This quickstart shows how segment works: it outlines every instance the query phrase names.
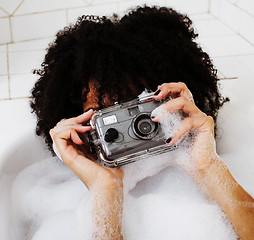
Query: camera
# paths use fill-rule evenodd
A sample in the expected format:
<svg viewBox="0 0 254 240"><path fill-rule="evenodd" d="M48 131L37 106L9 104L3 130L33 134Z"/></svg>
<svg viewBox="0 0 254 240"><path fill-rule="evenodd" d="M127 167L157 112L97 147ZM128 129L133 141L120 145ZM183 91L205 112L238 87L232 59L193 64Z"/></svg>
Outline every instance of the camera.
<svg viewBox="0 0 254 240"><path fill-rule="evenodd" d="M159 154L176 149L177 145L168 146L165 142L165 138L161 128L160 124L151 120L151 112L167 100L160 101L154 100L154 95L150 93L142 97L139 97L129 101L121 103L116 103L112 106L95 112L90 121L92 128L90 132L90 144L96 152L101 165L108 167L116 167L140 160L150 156Z"/></svg>

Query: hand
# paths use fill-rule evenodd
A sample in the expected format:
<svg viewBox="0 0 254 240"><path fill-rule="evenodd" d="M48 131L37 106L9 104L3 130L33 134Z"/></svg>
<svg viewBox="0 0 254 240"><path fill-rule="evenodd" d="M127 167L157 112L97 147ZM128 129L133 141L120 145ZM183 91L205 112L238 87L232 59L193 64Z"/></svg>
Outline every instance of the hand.
<svg viewBox="0 0 254 240"><path fill-rule="evenodd" d="M158 87L159 92L154 98L159 100L162 99L169 95L177 97L165 103L166 110L174 112L175 111L182 110L187 116L181 123L179 127L176 131L172 139L168 144L170 145L175 143L187 133L190 129L196 129L196 134L190 154L190 162L194 168L194 173L193 171L182 166L185 170L190 172L194 180L200 188L203 193L210 199L216 202L227 216L241 239L253 239L254 231L254 200L236 181L230 173L226 165L218 156L216 152L214 137L214 122L212 118L201 111L195 104L191 93L184 83L167 83ZM159 117L155 117L152 121L160 121Z"/></svg>
<svg viewBox="0 0 254 240"><path fill-rule="evenodd" d="M115 168L113 169L105 168L101 166L95 162L96 156L90 152L88 142L84 143L81 139L78 133L83 134L86 132L91 130L91 126L85 126L81 125L88 122L93 114L93 110L90 110L76 117L61 121L54 128L50 130L50 135L52 139L55 143L63 161L81 180L88 188L88 189L95 185L100 188L112 188L112 186L122 186L123 173L121 169Z"/></svg>
<svg viewBox="0 0 254 240"><path fill-rule="evenodd" d="M58 149L64 163L81 179L88 189L92 189L92 216L95 226L93 230L93 239L110 239L114 240L119 239L123 239L122 234L123 186L122 182L123 178L123 174L122 170L117 168L111 169L102 167L95 162L95 156L91 154L88 143L83 143L78 133L82 134L91 130L90 126L81 125L87 123L93 114L93 110L90 110L77 117L72 118L59 122L56 127L50 130L50 134Z"/></svg>
<svg viewBox="0 0 254 240"><path fill-rule="evenodd" d="M212 117L208 116L199 109L195 104L191 93L187 87L184 83L165 83L158 87L158 95L154 95L156 100L160 100L165 98L169 95L176 97L164 104L167 111L174 112L181 110L186 114L186 118L182 121L180 125L174 134L173 139L167 144L171 145L174 144L184 136L188 131L192 129L196 129L196 134L193 145L191 149L190 159L192 167L196 170L201 171L208 169L212 162L218 159L217 154L215 149L214 132L214 121ZM152 120L158 122L160 121L158 116L157 116Z"/></svg>

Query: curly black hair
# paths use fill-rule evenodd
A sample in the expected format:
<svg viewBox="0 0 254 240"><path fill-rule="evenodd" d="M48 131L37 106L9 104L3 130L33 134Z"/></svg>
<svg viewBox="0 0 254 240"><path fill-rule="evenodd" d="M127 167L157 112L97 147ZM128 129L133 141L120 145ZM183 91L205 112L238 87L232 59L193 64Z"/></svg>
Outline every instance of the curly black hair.
<svg viewBox="0 0 254 240"><path fill-rule="evenodd" d="M41 65L41 69L33 71L40 76L32 91L31 109L37 116L37 123L36 134L44 136L50 150L52 150L52 141L48 131L61 119L76 116L83 112L83 103L89 90L88 82L92 79L96 79L100 106L103 107L103 97L105 93L114 99L116 95L118 101L135 97L146 88L156 90L157 86L166 82L184 82L193 94L196 104L202 111L216 119L218 110L227 99L223 98L218 90L218 80L215 69L209 57L195 41L197 36L192 27L192 21L187 17L170 8L152 6L154 7L142 6L131 10L120 19L116 14L110 17L81 16L75 24L65 28L57 33L55 41L49 45L44 61ZM130 86L134 86L137 91L130 91Z"/></svg>

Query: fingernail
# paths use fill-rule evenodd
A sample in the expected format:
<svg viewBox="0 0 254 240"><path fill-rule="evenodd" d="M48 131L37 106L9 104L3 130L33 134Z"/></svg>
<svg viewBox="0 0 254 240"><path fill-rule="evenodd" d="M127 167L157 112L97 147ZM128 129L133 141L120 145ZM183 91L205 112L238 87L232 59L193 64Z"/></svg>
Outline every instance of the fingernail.
<svg viewBox="0 0 254 240"><path fill-rule="evenodd" d="M170 143L172 139L171 137L167 139L166 138L166 143Z"/></svg>
<svg viewBox="0 0 254 240"><path fill-rule="evenodd" d="M94 110L93 108L91 108L87 109L84 113L87 113L91 111L95 111Z"/></svg>
<svg viewBox="0 0 254 240"><path fill-rule="evenodd" d="M154 93L154 95L158 95L161 91L160 89L158 90Z"/></svg>

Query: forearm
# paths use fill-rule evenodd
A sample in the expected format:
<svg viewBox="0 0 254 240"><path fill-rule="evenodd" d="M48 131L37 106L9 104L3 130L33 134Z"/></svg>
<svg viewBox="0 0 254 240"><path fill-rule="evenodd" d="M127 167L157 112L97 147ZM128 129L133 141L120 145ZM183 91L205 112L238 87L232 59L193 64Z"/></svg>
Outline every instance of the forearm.
<svg viewBox="0 0 254 240"><path fill-rule="evenodd" d="M96 186L91 189L92 201L92 216L95 226L93 233L93 239L100 240L123 240L122 231L122 217L123 201L123 197L122 186L118 185L122 183L114 183L111 185L106 184L102 186Z"/></svg>
<svg viewBox="0 0 254 240"><path fill-rule="evenodd" d="M200 171L193 175L194 179L207 197L216 202L227 216L230 222L231 222L239 236L243 240L248 240L253 239L254 233L254 201L252 197L240 186L232 176L229 171L225 163L218 158L213 161L213 162L207 170Z"/></svg>

